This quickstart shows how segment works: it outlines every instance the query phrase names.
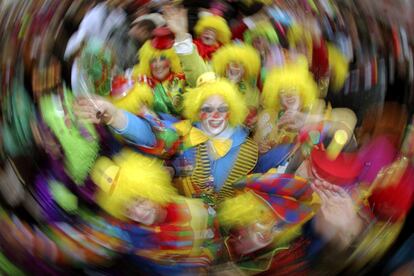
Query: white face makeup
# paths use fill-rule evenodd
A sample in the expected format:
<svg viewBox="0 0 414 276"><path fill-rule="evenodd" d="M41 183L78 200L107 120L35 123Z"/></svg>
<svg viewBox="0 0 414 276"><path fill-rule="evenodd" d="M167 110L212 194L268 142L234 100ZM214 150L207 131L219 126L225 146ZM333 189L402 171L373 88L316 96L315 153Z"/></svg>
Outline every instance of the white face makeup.
<svg viewBox="0 0 414 276"><path fill-rule="evenodd" d="M230 62L227 66L226 73L226 77L231 81L234 83L237 83L241 81L243 77L245 72L244 68L241 64L234 62Z"/></svg>
<svg viewBox="0 0 414 276"><path fill-rule="evenodd" d="M150 65L151 71L152 76L156 79L160 81L162 81L166 79L170 73L171 68L169 60L166 57L162 56L161 57L155 58L152 60Z"/></svg>
<svg viewBox="0 0 414 276"><path fill-rule="evenodd" d="M203 104L200 109L200 116L201 124L203 129L207 134L212 136L216 136L223 132L227 128L228 124L229 112L229 107L222 97L218 95L215 95L208 98Z"/></svg>
<svg viewBox="0 0 414 276"><path fill-rule="evenodd" d="M200 38L203 44L208 45L206 46L211 46L217 43L217 35L215 30L210 28L207 28L201 33Z"/></svg>
<svg viewBox="0 0 414 276"><path fill-rule="evenodd" d="M149 200L140 198L131 203L126 210L126 216L130 219L136 222L141 223L145 225L152 225L159 221L162 208L159 204Z"/></svg>
<svg viewBox="0 0 414 276"><path fill-rule="evenodd" d="M301 100L299 94L296 90L289 90L287 91L282 91L280 94L280 101L282 106L284 110L292 110L296 111L300 110L301 104Z"/></svg>

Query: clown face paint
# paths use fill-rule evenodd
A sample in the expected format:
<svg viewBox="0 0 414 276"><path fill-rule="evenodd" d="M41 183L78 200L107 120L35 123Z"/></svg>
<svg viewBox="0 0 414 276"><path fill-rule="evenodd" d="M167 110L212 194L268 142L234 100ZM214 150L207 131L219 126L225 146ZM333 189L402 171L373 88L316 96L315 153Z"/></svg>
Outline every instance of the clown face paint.
<svg viewBox="0 0 414 276"><path fill-rule="evenodd" d="M215 30L211 28L206 28L201 34L200 36L201 42L207 46L212 46L217 43L217 34Z"/></svg>
<svg viewBox="0 0 414 276"><path fill-rule="evenodd" d="M244 75L245 70L244 69L243 65L242 65L239 63L234 62L230 62L227 66L226 73L226 77L231 81L234 83L237 83L241 81Z"/></svg>
<svg viewBox="0 0 414 276"><path fill-rule="evenodd" d="M203 129L207 134L212 136L216 136L221 133L227 128L228 124L229 112L229 108L227 104L222 97L218 95L215 95L208 98L203 104L200 109L200 115L201 125Z"/></svg>
<svg viewBox="0 0 414 276"><path fill-rule="evenodd" d="M162 81L166 79L170 73L171 69L170 62L166 57L162 56L152 59L150 63L151 71L152 76L159 81Z"/></svg>
<svg viewBox="0 0 414 276"><path fill-rule="evenodd" d="M300 110L301 105L301 101L299 93L295 90L293 89L291 90L281 91L280 96L280 101L281 105L284 110L293 110L297 111Z"/></svg>
<svg viewBox="0 0 414 276"><path fill-rule="evenodd" d="M141 223L145 225L152 225L163 220L163 212L164 210L161 205L147 199L139 198L127 207L126 212L126 216L130 219L136 222Z"/></svg>

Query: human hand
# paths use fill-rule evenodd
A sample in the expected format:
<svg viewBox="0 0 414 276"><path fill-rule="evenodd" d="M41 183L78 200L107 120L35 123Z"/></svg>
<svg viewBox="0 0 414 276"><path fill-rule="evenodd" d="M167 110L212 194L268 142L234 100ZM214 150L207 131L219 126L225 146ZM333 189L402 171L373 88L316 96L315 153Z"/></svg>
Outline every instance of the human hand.
<svg viewBox="0 0 414 276"><path fill-rule="evenodd" d="M122 111L118 110L113 104L106 100L95 95L92 99L82 97L77 99L74 105L74 112L76 116L80 119L84 120L91 123L98 124L104 123L118 129L122 129L126 124L126 119Z"/></svg>
<svg viewBox="0 0 414 276"><path fill-rule="evenodd" d="M324 181L316 180L311 185L312 189L318 194L321 200L321 208L315 216L314 221L315 230L321 237L330 242L339 246L340 249L344 249L350 245L361 232L363 227L362 219L357 214L352 198L343 188Z"/></svg>
<svg viewBox="0 0 414 276"><path fill-rule="evenodd" d="M258 149L260 154L263 154L269 151L271 148L270 144L266 141L261 141L258 145Z"/></svg>
<svg viewBox="0 0 414 276"><path fill-rule="evenodd" d="M188 32L188 27L187 10L183 8L179 8L169 5L165 6L164 5L163 14L165 19L168 27L175 35L175 37L176 41L180 41L184 40L187 36L186 35Z"/></svg>
<svg viewBox="0 0 414 276"><path fill-rule="evenodd" d="M299 111L293 110L287 110L280 119L276 125L280 128L284 128L288 130L294 131L298 131L304 127L306 119L306 114L303 113Z"/></svg>

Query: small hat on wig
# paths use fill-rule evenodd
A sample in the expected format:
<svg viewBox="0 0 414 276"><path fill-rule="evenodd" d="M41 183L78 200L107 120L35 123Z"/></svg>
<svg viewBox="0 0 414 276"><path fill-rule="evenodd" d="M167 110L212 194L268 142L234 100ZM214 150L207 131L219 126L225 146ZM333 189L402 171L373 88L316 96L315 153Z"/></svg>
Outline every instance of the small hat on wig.
<svg viewBox="0 0 414 276"><path fill-rule="evenodd" d="M146 199L164 205L173 201L177 193L171 182L171 178L169 173L164 167L161 161L155 158L148 157L128 149L124 149L111 159L107 157L100 157L94 166L91 171L91 179L99 188L97 196L97 203L106 211L113 216L121 219L125 219L124 212L128 203L139 198Z"/></svg>
<svg viewBox="0 0 414 276"><path fill-rule="evenodd" d="M138 54L140 63L134 67L133 72L132 71L133 76L142 75L151 76L151 70L150 65L151 61L155 58L164 57L169 60L171 67L171 73L182 73L182 70L179 58L175 51L172 47L174 43L174 35L169 28L165 27L158 27L153 32L154 36L152 40L146 42L140 49Z"/></svg>

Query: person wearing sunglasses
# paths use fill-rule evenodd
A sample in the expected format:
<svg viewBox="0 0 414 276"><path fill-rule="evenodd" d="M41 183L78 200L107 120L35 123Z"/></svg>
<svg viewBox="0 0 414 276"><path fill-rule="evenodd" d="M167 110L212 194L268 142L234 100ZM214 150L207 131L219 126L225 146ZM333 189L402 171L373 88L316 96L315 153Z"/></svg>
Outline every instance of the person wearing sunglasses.
<svg viewBox="0 0 414 276"><path fill-rule="evenodd" d="M118 109L108 102L97 98L94 106L90 101L79 99L75 108L80 117L96 123L105 123L132 145L142 152L164 157L175 157L167 161L174 176L174 182L179 191L186 196L190 197L203 198L206 203L215 206L225 198L234 196L233 183L250 172L256 165L258 150L256 143L248 137L248 131L242 126L248 111L245 102L232 83L224 79L217 78L215 74L211 72L202 75L199 79L197 87L186 92L184 100L184 116L188 119L174 123L158 119L156 115L147 110L138 116Z"/></svg>

